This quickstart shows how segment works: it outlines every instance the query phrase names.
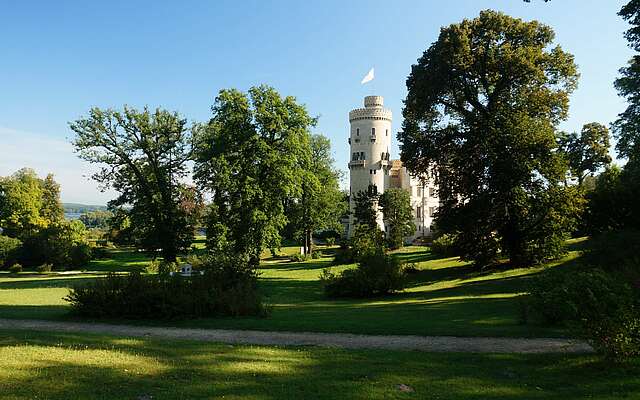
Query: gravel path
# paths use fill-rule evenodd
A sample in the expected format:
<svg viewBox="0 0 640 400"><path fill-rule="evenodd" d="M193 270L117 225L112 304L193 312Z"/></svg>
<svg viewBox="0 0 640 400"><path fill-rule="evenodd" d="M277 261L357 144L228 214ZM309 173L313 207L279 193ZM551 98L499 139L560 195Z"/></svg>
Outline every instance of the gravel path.
<svg viewBox="0 0 640 400"><path fill-rule="evenodd" d="M509 353L586 353L594 351L587 343L578 340L547 338L514 338L423 336L385 336L299 332L283 332L261 331L151 327L125 325L117 325L94 323L0 319L0 329L15 329L40 331L101 334L132 337L142 337L179 339L236 344L298 346L315 346L354 349L372 349L411 350L429 352Z"/></svg>

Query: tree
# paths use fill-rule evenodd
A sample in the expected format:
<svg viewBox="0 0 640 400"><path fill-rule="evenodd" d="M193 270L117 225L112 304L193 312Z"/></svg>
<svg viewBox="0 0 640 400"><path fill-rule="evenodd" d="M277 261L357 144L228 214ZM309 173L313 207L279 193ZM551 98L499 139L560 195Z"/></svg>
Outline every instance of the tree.
<svg viewBox="0 0 640 400"><path fill-rule="evenodd" d="M139 231L142 239L139 245L150 250L160 249L165 261L175 262L178 251L190 244L193 235L189 236L189 229L184 213L179 209L180 179L186 177L187 163L191 158L191 133L185 120L177 114L159 108L152 112L145 108L141 111L125 106L122 111L94 108L90 110L89 115L69 124L76 135L73 144L80 157L85 160L102 166L100 172L93 175L93 179L106 187L111 187L120 193L112 203L114 207L127 206L132 225Z"/></svg>
<svg viewBox="0 0 640 400"><path fill-rule="evenodd" d="M620 114L612 126L617 140L616 148L620 157L627 158L633 163L640 158L640 55L636 54L629 60L628 65L620 70L621 75L615 82L615 86L621 96L627 100L628 105L625 111ZM631 28L625 32L625 38L629 41L629 45L635 52L640 52L640 0L632 0L620 10L619 14L623 19L631 24Z"/></svg>
<svg viewBox="0 0 640 400"><path fill-rule="evenodd" d="M593 175L597 170L610 164L612 160L609 154L610 141L608 128L601 124L595 122L584 125L580 134L574 133L561 135L559 139L559 149L566 157L569 163L569 168L572 173L578 180L579 185L583 184L584 180L589 174Z"/></svg>
<svg viewBox="0 0 640 400"><path fill-rule="evenodd" d="M341 172L334 167L334 161L331 155L331 145L329 139L322 135L312 135L310 139L310 155L309 165L303 166L305 175L302 181L302 189L300 197L289 202L290 206L288 216L295 229L300 232L303 239L304 254L310 254L312 245L312 233L317 230L337 230L341 228L340 219L347 209L348 205L339 187Z"/></svg>
<svg viewBox="0 0 640 400"><path fill-rule="evenodd" d="M438 39L423 55L413 67L407 81L408 94L405 102L403 130L399 135L402 162L416 175L434 173L439 184L441 205L436 223L443 232L457 234L463 258L484 265L494 262L501 253L509 257L513 265L520 265L557 256L558 245L571 229L569 220L559 217L556 207L566 209L575 204L573 191L560 186L567 170L561 156L555 152L557 124L567 117L569 95L576 87L578 76L573 57L558 46L550 48L554 38L552 29L536 21L526 22L495 11L483 11L478 18L443 28Z"/></svg>
<svg viewBox="0 0 640 400"><path fill-rule="evenodd" d="M95 228L108 229L111 218L115 215L111 211L101 210L95 210L80 215L79 219L86 227L91 228Z"/></svg>
<svg viewBox="0 0 640 400"><path fill-rule="evenodd" d="M40 214L43 218L51 223L57 223L64 220L64 209L60 200L60 186L54 179L52 174L48 174L42 183L42 206Z"/></svg>
<svg viewBox="0 0 640 400"><path fill-rule="evenodd" d="M0 225L3 229L3 233L8 236L23 239L46 227L50 222L43 215L43 185L42 181L32 169L25 168L18 171L9 177L0 178Z"/></svg>
<svg viewBox="0 0 640 400"><path fill-rule="evenodd" d="M370 185L367 191L360 191L354 195L354 206L353 213L356 225L366 225L370 227L377 227L378 209L378 204L379 196L373 185Z"/></svg>
<svg viewBox="0 0 640 400"><path fill-rule="evenodd" d="M207 245L211 252L226 252L247 256L252 267L258 268L261 253L264 248L277 248L280 244L280 231L288 221L284 211L285 199L301 196L303 174L300 166L309 164L309 129L316 121L308 115L304 106L297 103L293 96L282 97L272 88L266 86L252 87L247 94L233 89L220 91L212 108L213 116L211 120L198 128L196 138L195 180L202 191L211 195L211 202L207 225Z"/></svg>
<svg viewBox="0 0 640 400"><path fill-rule="evenodd" d="M402 247L405 237L412 235L415 231L415 225L413 222L413 210L411 206L411 199L408 191L398 188L388 189L380 196L379 204L388 228L388 241L391 249L396 249Z"/></svg>

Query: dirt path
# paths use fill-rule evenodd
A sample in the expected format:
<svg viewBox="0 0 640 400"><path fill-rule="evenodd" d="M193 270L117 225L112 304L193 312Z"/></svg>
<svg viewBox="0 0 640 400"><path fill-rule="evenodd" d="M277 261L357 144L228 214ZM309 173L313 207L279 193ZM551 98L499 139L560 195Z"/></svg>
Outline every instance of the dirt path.
<svg viewBox="0 0 640 400"><path fill-rule="evenodd" d="M385 336L299 332L284 332L202 329L133 326L129 325L116 325L93 323L0 319L0 329L13 329L76 333L90 333L122 336L179 339L236 344L294 346L315 346L354 349L372 349L411 350L429 352L510 353L585 353L594 351L589 345L582 341L567 339L541 338L514 338L423 336Z"/></svg>

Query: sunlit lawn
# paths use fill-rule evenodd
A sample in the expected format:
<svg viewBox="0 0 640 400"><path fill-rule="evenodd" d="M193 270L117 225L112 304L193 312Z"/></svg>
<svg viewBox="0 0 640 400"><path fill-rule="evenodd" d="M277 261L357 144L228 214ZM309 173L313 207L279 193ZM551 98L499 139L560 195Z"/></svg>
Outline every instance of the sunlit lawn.
<svg viewBox="0 0 640 400"><path fill-rule="evenodd" d="M593 355L531 355L451 354L312 348L237 346L180 341L117 338L106 336L24 332L0 330L0 396L3 400L32 399L199 399L210 398L243 399L473 399L497 400L510 399L610 399L637 398L640 392L640 362L621 367L605 365ZM399 385L406 385L405 392L399 390Z"/></svg>
<svg viewBox="0 0 640 400"><path fill-rule="evenodd" d="M479 271L453 258L438 259L425 247L407 247L394 254L405 261L416 263L419 271L411 275L409 287L401 293L387 297L363 300L330 300L325 297L318 279L322 269L330 266L332 249L323 249L323 258L300 263L290 262L286 255L298 251L298 247L286 247L276 258L265 252L261 270L260 287L273 310L269 318L226 318L183 321L142 321L138 323L184 326L248 329L393 334L479 336L562 336L567 334L563 330L533 324L525 325L520 322L518 296L525 291L530 278L545 268L556 267L565 268L580 254L576 248L564 259L550 266L502 271ZM17 277L4 273L0 275L0 317L59 319L68 318L68 305L62 299L73 285L108 271L143 269L149 259L142 254L126 250L118 250L112 259L94 261L88 269L93 272L73 276L22 274ZM347 268L351 266L340 266L333 269Z"/></svg>

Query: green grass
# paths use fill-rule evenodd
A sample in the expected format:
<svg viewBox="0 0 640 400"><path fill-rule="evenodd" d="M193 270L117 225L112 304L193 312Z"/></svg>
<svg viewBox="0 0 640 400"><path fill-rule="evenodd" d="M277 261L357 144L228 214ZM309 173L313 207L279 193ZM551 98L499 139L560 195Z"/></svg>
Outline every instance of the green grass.
<svg viewBox="0 0 640 400"><path fill-rule="evenodd" d="M0 397L5 400L30 399L121 399L152 398L156 400L217 398L234 399L464 399L502 400L507 399L609 399L638 398L640 394L640 363L636 362L623 367L604 365L595 356L579 355L532 355L448 354L314 348L235 346L182 341L160 341L145 339L126 339L106 336L0 331ZM401 392L397 387L401 384L408 385L415 392Z"/></svg>
<svg viewBox="0 0 640 400"><path fill-rule="evenodd" d="M330 300L325 297L318 277L322 269L330 265L332 249L324 249L324 258L298 263L289 261L287 256L297 251L297 247L284 248L281 255L273 257L266 251L261 269L260 286L273 311L269 318L226 318L163 322L153 321L138 321L144 324L164 324L193 327L359 333L366 334L388 334L525 337L542 336L565 336L566 332L558 328L520 324L518 296L525 291L530 279L548 267L566 268L571 266L579 255L581 241L573 241L570 255L559 261L543 267L509 270L479 271L453 258L438 259L425 247L407 247L394 254L403 260L416 263L419 271L412 275L409 287L401 293L381 298L357 300ZM125 271L143 268L148 260L143 254L121 249L114 254L114 259L94 261L89 269L95 271L75 276L22 274L17 277L4 273L0 275L0 317L19 318L68 319L68 305L61 299L72 285L91 279L106 271ZM353 266L333 267L341 270Z"/></svg>

